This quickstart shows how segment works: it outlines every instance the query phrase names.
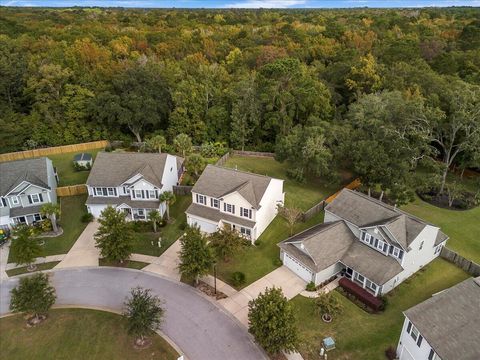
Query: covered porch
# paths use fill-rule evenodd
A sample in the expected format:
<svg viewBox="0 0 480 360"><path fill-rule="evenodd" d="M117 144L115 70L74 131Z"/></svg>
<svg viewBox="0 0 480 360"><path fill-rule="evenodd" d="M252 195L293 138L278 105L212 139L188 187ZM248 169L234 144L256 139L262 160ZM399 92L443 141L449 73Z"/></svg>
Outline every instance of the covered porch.
<svg viewBox="0 0 480 360"><path fill-rule="evenodd" d="M220 226L218 227L222 227L226 229L232 229L240 233L241 236L253 242L254 240L255 229L253 228L241 225L231 222L225 220L221 220L220 222Z"/></svg>
<svg viewBox="0 0 480 360"><path fill-rule="evenodd" d="M116 208L118 208L118 210L123 211L127 220L130 221L147 221L149 212L156 210L160 212L161 215L160 209L142 208L133 208L127 205L123 204Z"/></svg>
<svg viewBox="0 0 480 360"><path fill-rule="evenodd" d="M372 281L364 275L357 271L356 271L350 267L346 266L342 273L343 276L348 279L360 286L367 291L376 297L381 295L381 286Z"/></svg>
<svg viewBox="0 0 480 360"><path fill-rule="evenodd" d="M21 224L32 225L33 225L37 222L42 220L44 217L39 213L35 213L33 214L23 215L12 218L12 224L13 226Z"/></svg>

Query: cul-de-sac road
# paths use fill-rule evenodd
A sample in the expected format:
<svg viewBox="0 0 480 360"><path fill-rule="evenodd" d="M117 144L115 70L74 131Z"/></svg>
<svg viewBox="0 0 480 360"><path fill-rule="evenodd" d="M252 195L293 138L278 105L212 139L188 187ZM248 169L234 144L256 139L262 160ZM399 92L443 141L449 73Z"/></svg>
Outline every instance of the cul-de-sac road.
<svg viewBox="0 0 480 360"><path fill-rule="evenodd" d="M228 359L251 360L266 359L264 352L254 343L245 328L223 310L199 294L189 286L144 272L126 269L110 268L74 268L50 271L51 280L56 289L57 295L57 305L83 306L121 310L123 303L131 288L137 286L148 288L165 301L166 314L162 331L179 346L189 360L223 360ZM9 313L10 291L19 282L16 277L0 281L0 314Z"/></svg>

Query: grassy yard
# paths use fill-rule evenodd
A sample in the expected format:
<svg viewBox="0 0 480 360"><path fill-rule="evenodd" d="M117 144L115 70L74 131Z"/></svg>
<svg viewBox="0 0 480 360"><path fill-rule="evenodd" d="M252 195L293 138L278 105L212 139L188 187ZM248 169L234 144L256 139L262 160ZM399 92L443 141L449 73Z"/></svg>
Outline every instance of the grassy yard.
<svg viewBox="0 0 480 360"><path fill-rule="evenodd" d="M44 323L32 328L27 328L21 314L0 319L0 323L2 358L11 360L46 359L87 359L91 360L138 359L156 359L173 360L178 358L177 352L160 336L152 334L152 344L148 349L138 350L133 348L133 338L127 334L125 321L120 315L99 311L80 309L59 309L51 311L49 317Z"/></svg>
<svg viewBox="0 0 480 360"><path fill-rule="evenodd" d="M84 184L88 177L90 171L75 171L73 164L73 156L81 152L71 152L73 153L68 153L52 155L47 156L52 160L54 167L56 167L59 178L59 186L65 186L79 184ZM84 152L92 154L94 161L96 156L99 151L104 150L103 149L91 149Z"/></svg>
<svg viewBox="0 0 480 360"><path fill-rule="evenodd" d="M440 227L450 238L447 242L447 246L451 249L457 252L463 256L480 264L480 239L478 235L480 232L480 207L465 211L451 210L437 207L429 204L417 198L414 202L401 208L410 213L434 224Z"/></svg>
<svg viewBox="0 0 480 360"><path fill-rule="evenodd" d="M184 231L186 223L186 218L185 211L191 203L191 195L186 196L177 196L176 201L170 208L170 214L171 222L164 227L157 229L157 233L151 232L138 232L134 234L136 239L133 252L136 253L153 256L159 256L175 242ZM162 237L161 248L158 247L158 238Z"/></svg>
<svg viewBox="0 0 480 360"><path fill-rule="evenodd" d="M286 206L295 206L305 211L341 188L341 184L331 184L319 178L310 178L303 184L295 181L287 177L288 164L278 162L271 158L247 157L233 156L226 162L225 166L232 168L236 167L241 170L269 176L285 180L284 185L284 190L286 193ZM346 174L345 178L349 177Z"/></svg>
<svg viewBox="0 0 480 360"><path fill-rule="evenodd" d="M52 269L54 267L60 262L58 261L53 261L55 262L50 262L39 264L38 263L36 270L34 271L40 271ZM27 266L23 267L17 268L14 269L8 270L6 272L9 277L23 274L28 273Z"/></svg>
<svg viewBox="0 0 480 360"><path fill-rule="evenodd" d="M229 283L233 272L243 272L246 277L246 282L240 288L248 285L274 270L281 265L279 257L279 250L277 243L289 237L289 230L285 220L277 216L263 233L259 239L260 244L256 246L249 246L236 255L227 262L220 262L217 266L217 274L219 278L228 283ZM295 227L295 234L323 221L324 213L321 212L305 223L299 222Z"/></svg>
<svg viewBox="0 0 480 360"><path fill-rule="evenodd" d="M54 255L67 253L87 225L87 224L81 222L81 217L86 211L85 203L87 195L64 197L60 198L61 212L59 223L65 233L57 237L51 238L44 238L45 243L42 247L43 249L40 256ZM16 255L14 252L10 251L8 262L16 262Z"/></svg>
<svg viewBox="0 0 480 360"><path fill-rule="evenodd" d="M437 259L424 269L398 287L388 297L389 302L385 312L377 315L368 314L338 292L333 292L343 306L343 312L335 318L331 324L327 324L321 321L320 317L313 314L313 300L299 295L292 300L297 312L297 321L301 334L302 344L300 348L300 352L306 360L320 359L318 354L323 337L331 336L335 339L337 349L329 352L328 356L329 360L343 359L341 360L354 359L385 360L385 350L390 346L396 347L404 318L401 312L425 300L435 293L454 285L468 277L466 273L442 259Z"/></svg>
<svg viewBox="0 0 480 360"><path fill-rule="evenodd" d="M105 266L118 267L134 269L135 269L139 270L150 264L144 262L129 260L125 261L122 265L121 263L109 261L105 259L99 259L99 266Z"/></svg>

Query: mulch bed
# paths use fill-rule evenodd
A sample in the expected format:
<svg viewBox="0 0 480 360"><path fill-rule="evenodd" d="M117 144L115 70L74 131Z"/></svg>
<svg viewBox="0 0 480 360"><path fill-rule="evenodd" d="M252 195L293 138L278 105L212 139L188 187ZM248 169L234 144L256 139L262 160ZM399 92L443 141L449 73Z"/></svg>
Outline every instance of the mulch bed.
<svg viewBox="0 0 480 360"><path fill-rule="evenodd" d="M201 291L208 296L216 298L216 300L224 299L228 297L228 296L221 292L217 290L215 295L215 288L211 286L200 280L196 288Z"/></svg>

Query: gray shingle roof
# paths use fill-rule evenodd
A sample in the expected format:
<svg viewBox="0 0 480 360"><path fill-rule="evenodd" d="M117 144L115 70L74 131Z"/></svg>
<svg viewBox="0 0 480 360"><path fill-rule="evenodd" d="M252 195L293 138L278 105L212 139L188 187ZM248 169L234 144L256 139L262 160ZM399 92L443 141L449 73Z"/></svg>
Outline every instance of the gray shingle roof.
<svg viewBox="0 0 480 360"><path fill-rule="evenodd" d="M480 360L480 277L475 278L470 278L448 289L433 296L429 299L405 311L405 314L442 360Z"/></svg>
<svg viewBox="0 0 480 360"><path fill-rule="evenodd" d="M38 205L23 207L19 207L11 208L10 211L10 217L14 217L27 215L39 213L43 204L42 205Z"/></svg>
<svg viewBox="0 0 480 360"><path fill-rule="evenodd" d="M220 198L228 194L236 191L240 193L254 208L258 209L262 198L272 178L265 176L241 171L212 165L207 166L191 191L216 198Z"/></svg>
<svg viewBox="0 0 480 360"><path fill-rule="evenodd" d="M108 205L117 206L122 204L126 204L132 208L158 209L160 204L160 200L154 201L132 200L130 196L110 197L100 197L88 196L86 203L86 205Z"/></svg>
<svg viewBox="0 0 480 360"><path fill-rule="evenodd" d="M161 181L163 174L166 161L168 154L164 153L115 153L99 152L94 163L91 171L87 180L87 185L92 186L108 186L115 187L120 185L130 178L140 173L147 181L160 188L162 187Z"/></svg>
<svg viewBox="0 0 480 360"><path fill-rule="evenodd" d="M356 191L347 189L343 189L340 193L325 209L331 212L345 220L361 228L373 226L385 227L388 230L387 235L391 234L395 238L390 240L392 240L398 243L406 250L411 243L425 227L428 223L411 215L378 200Z"/></svg>
<svg viewBox="0 0 480 360"><path fill-rule="evenodd" d="M40 158L28 159L8 162L0 163L0 196L4 196L24 181L27 181L35 185L48 189L50 189L48 182L48 168L47 162L49 161L45 156Z"/></svg>
<svg viewBox="0 0 480 360"><path fill-rule="evenodd" d="M319 224L307 230L279 243L279 247L291 254L312 270L319 272L339 261L364 275L377 284L381 285L388 281L403 270L401 266L396 260L391 257L383 255L360 242L354 235L344 221L337 221L335 222ZM294 243L303 244L305 252L296 247Z"/></svg>
<svg viewBox="0 0 480 360"><path fill-rule="evenodd" d="M205 206L200 205L198 204L192 203L186 211L186 213L195 216L199 217L216 222L223 220L251 228L255 227L255 222L250 220L238 217L221 212L219 210Z"/></svg>

